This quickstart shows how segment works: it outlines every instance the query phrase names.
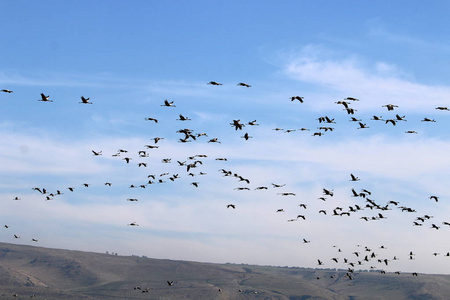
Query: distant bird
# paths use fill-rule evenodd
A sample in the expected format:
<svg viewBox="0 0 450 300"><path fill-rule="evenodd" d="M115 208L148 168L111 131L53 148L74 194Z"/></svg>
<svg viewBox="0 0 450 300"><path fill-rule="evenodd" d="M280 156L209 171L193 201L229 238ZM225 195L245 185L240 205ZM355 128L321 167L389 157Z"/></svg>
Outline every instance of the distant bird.
<svg viewBox="0 0 450 300"><path fill-rule="evenodd" d="M251 135L250 137L248 133L245 133L243 137L242 135L241 138L245 138L243 139L247 140L251 138L253 138Z"/></svg>
<svg viewBox="0 0 450 300"><path fill-rule="evenodd" d="M435 200L435 202L438 202L439 201L439 197L434 195L433 195L428 198L431 200Z"/></svg>
<svg viewBox="0 0 450 300"><path fill-rule="evenodd" d="M217 86L222 85L223 85L223 84L213 81L211 81L206 84L211 85Z"/></svg>
<svg viewBox="0 0 450 300"><path fill-rule="evenodd" d="M254 120L247 123L247 124L251 126L255 126L260 125L256 123L256 120Z"/></svg>
<svg viewBox="0 0 450 300"><path fill-rule="evenodd" d="M396 123L397 121L393 119L387 119L385 122L385 124L391 123L393 126L396 126Z"/></svg>
<svg viewBox="0 0 450 300"><path fill-rule="evenodd" d="M342 104L345 108L348 108L350 103L351 102L343 101L338 101L334 103L338 104Z"/></svg>
<svg viewBox="0 0 450 300"><path fill-rule="evenodd" d="M173 105L174 101L169 102L166 98L166 100L164 100L164 104L160 106L172 107L176 107L177 106Z"/></svg>
<svg viewBox="0 0 450 300"><path fill-rule="evenodd" d="M297 194L290 192L285 192L283 193L278 193L278 195L287 196L294 196Z"/></svg>
<svg viewBox="0 0 450 300"><path fill-rule="evenodd" d="M241 82L237 84L238 86L247 87L247 88L251 87L251 85L244 83Z"/></svg>
<svg viewBox="0 0 450 300"><path fill-rule="evenodd" d="M49 97L51 96L45 96L45 94L41 93L40 96L41 94L41 99L37 100L39 101L48 102L53 102L53 100L49 100Z"/></svg>
<svg viewBox="0 0 450 300"><path fill-rule="evenodd" d="M293 101L297 100L301 103L302 103L304 102L303 98L304 100L304 97L298 96L294 96L290 98L292 102Z"/></svg>
<svg viewBox="0 0 450 300"><path fill-rule="evenodd" d="M440 227L434 224L433 223L431 228L434 229L438 230Z"/></svg>
<svg viewBox="0 0 450 300"><path fill-rule="evenodd" d="M359 126L361 127L357 128L358 129L370 128L365 124L364 124L361 122L359 122Z"/></svg>
<svg viewBox="0 0 450 300"><path fill-rule="evenodd" d="M21 237L19 236L15 234L14 233L14 237L17 239Z"/></svg>
<svg viewBox="0 0 450 300"><path fill-rule="evenodd" d="M233 204L229 204L228 203L227 208L231 208L230 207L234 209L235 209L235 205Z"/></svg>
<svg viewBox="0 0 450 300"><path fill-rule="evenodd" d="M241 123L240 124L240 119L236 120L233 120L233 123L230 123L231 126L235 127L235 130L242 130L245 125Z"/></svg>
<svg viewBox="0 0 450 300"><path fill-rule="evenodd" d="M411 134L415 134L419 133L413 130L408 130L410 131L405 131L405 133Z"/></svg>
<svg viewBox="0 0 450 300"><path fill-rule="evenodd" d="M352 108L347 108L343 110L346 110L348 115L352 115L358 110L356 110Z"/></svg>
<svg viewBox="0 0 450 300"><path fill-rule="evenodd" d="M133 223L128 224L128 226L140 226L135 222L131 222Z"/></svg>
<svg viewBox="0 0 450 300"><path fill-rule="evenodd" d="M446 107L437 107L434 109L439 110L443 110L450 111L450 109L449 109Z"/></svg>
<svg viewBox="0 0 450 300"><path fill-rule="evenodd" d="M310 241L303 238L303 243L310 243Z"/></svg>
<svg viewBox="0 0 450 300"><path fill-rule="evenodd" d="M32 238L33 243L34 242L38 242L38 240L34 238Z"/></svg>
<svg viewBox="0 0 450 300"><path fill-rule="evenodd" d="M328 195L332 197L334 195L333 190L328 190L324 188L323 187L323 192L326 197Z"/></svg>
<svg viewBox="0 0 450 300"><path fill-rule="evenodd" d="M272 183L273 187L276 188L284 187L286 184L276 184Z"/></svg>
<svg viewBox="0 0 450 300"><path fill-rule="evenodd" d="M343 100L358 101L360 100L357 98L352 97L348 97Z"/></svg>
<svg viewBox="0 0 450 300"><path fill-rule="evenodd" d="M218 141L218 138L215 138L211 139L207 142L210 143L220 143L222 142Z"/></svg>
<svg viewBox="0 0 450 300"><path fill-rule="evenodd" d="M11 90L6 89L2 89L1 92L8 93L13 93L13 91Z"/></svg>
<svg viewBox="0 0 450 300"><path fill-rule="evenodd" d="M174 285L174 281L167 281L167 283L169 286L173 286Z"/></svg>
<svg viewBox="0 0 450 300"><path fill-rule="evenodd" d="M98 156L102 155L102 151L97 151L91 150L94 156Z"/></svg>
<svg viewBox="0 0 450 300"><path fill-rule="evenodd" d="M158 120L156 118L148 117L144 119L147 121L152 121L156 123L158 123Z"/></svg>
<svg viewBox="0 0 450 300"><path fill-rule="evenodd" d="M352 174L350 174L351 178L350 182L351 181L360 181L360 179L354 175Z"/></svg>
<svg viewBox="0 0 450 300"><path fill-rule="evenodd" d="M420 121L422 122L437 122L433 119L427 118L425 118Z"/></svg>
<svg viewBox="0 0 450 300"><path fill-rule="evenodd" d="M81 96L81 99L82 101L78 103L87 104L92 104L92 102L89 102L90 98L86 98L83 96Z"/></svg>
<svg viewBox="0 0 450 300"><path fill-rule="evenodd" d="M384 105L381 107L385 107L389 110L387 111L390 111L394 110L394 108L399 106L392 104L391 104L387 104L385 105Z"/></svg>
<svg viewBox="0 0 450 300"><path fill-rule="evenodd" d="M191 120L190 118L186 117L181 114L179 114L179 119L176 120L184 121Z"/></svg>

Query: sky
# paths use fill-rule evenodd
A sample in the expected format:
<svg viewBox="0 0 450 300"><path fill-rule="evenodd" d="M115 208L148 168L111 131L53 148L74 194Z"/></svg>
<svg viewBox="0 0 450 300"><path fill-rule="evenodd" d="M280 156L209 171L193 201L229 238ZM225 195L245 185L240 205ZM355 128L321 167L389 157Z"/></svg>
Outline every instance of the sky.
<svg viewBox="0 0 450 300"><path fill-rule="evenodd" d="M445 1L276 1L63 1L1 1L0 88L14 92L0 92L0 153L1 241L35 246L207 262L346 269L354 262L355 269L450 274L450 226L443 222L450 222L450 159L450 111L435 109L450 107L448 20L449 4ZM176 131L188 128L195 138ZM231 125L235 119L245 126L240 129ZM355 112L349 114L340 100ZM376 257L364 260L365 255L374 253ZM82 96L92 104L80 104ZM40 101L42 92L50 101ZM187 172L187 165L196 162L195 166ZM175 107L163 106L166 99ZM332 123L319 122L326 116ZM302 102L290 99L301 95ZM180 121L180 114L190 120ZM324 188L334 195L325 195Z"/></svg>

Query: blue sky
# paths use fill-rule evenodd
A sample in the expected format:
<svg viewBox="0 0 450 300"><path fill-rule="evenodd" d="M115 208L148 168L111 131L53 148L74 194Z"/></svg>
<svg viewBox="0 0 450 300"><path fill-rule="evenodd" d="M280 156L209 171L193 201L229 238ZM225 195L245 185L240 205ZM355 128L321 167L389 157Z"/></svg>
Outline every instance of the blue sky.
<svg viewBox="0 0 450 300"><path fill-rule="evenodd" d="M0 231L1 241L89 251L106 251L171 259L316 267L318 258L325 262L324 267L348 268L346 264L332 262L337 244L350 259L360 244L377 250L378 257L393 260L389 267L372 260L360 267L448 274L450 258L443 256L450 250L449 229L450 194L448 190L449 112L434 109L450 106L447 29L447 2L329 1L226 1L174 1L170 3L151 1L74 1L2 2L0 88L15 92L1 93L0 162L2 207L0 217L10 228ZM366 208L347 216L332 216L333 209L368 205L363 197L351 197L351 189L372 191L371 199L383 206L392 200L417 211L408 214L392 204L386 212ZM360 129L339 103L347 97L361 99L350 104L359 120L370 128ZM191 176L178 164L197 154L205 154ZM208 133L194 141L181 144L179 128ZM250 184L220 174L222 167L250 180ZM374 115L393 120L397 114L408 121L396 121L396 126L372 119ZM63 193L48 200L32 187ZM434 217L415 227L413 221L426 214ZM334 190L334 196L322 202L323 188ZM381 213L388 218L366 222L360 217L375 216ZM327 115L337 123L323 125L316 119ZM247 126L235 131L229 124L238 119ZM151 174L165 183L145 185ZM155 137L164 137L155 149L147 149ZM40 92L50 96L53 102L40 102ZM177 107L161 107L165 99L172 100ZM80 104L81 96L90 97L92 105ZM304 96L304 103L289 101L295 95ZM287 223L301 213L308 219ZM398 105L392 112L385 109L385 104ZM409 260L408 251L418 252L414 260ZM138 157L139 150L146 150L149 157ZM179 114L189 117L191 121L178 121ZM428 199L432 195L439 195L439 203ZM206 84L211 81L221 82L221 87ZM250 88L236 86L240 82L251 84ZM129 152L114 157L119 148ZM362 180L350 182L350 173ZM149 117L158 118L158 123L144 120ZM242 137L247 131L252 138L246 141ZM91 151L102 151L102 156L93 156ZM172 163L162 163L163 158L172 158ZM257 119L258 127L246 124ZM320 126L335 128L326 133ZM207 143L214 137L222 143ZM287 185L273 189L272 183ZM437 122L421 122L426 117ZM322 132L324 136L312 136L314 132ZM147 167L137 167L140 162L147 163ZM122 158L133 158L128 165ZM168 180L175 173L181 178ZM285 197L278 193L296 193ZM312 242L303 245L303 237ZM237 209L226 208L231 202ZM138 227L126 226L137 221ZM265 185L268 190L254 190ZM317 212L327 210L326 216Z"/></svg>

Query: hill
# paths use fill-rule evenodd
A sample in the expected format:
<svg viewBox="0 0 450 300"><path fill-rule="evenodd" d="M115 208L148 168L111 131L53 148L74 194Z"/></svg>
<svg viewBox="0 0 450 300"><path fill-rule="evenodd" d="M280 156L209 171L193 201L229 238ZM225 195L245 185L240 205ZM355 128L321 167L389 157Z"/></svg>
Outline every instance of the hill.
<svg viewBox="0 0 450 300"><path fill-rule="evenodd" d="M447 299L450 294L450 275L408 274L380 274L380 272L359 272L349 273L345 270L315 269L229 264L217 264L156 259L144 257L115 255L0 243L0 299L7 299L13 297L17 299L101 299L287 299L291 300L310 299Z"/></svg>

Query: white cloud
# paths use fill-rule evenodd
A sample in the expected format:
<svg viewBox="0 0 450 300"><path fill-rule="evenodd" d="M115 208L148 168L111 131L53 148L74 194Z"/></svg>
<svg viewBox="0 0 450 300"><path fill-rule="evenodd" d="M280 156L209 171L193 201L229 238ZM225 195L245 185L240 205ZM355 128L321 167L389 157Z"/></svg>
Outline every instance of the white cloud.
<svg viewBox="0 0 450 300"><path fill-rule="evenodd" d="M372 66L356 57L338 58L323 53L322 48L311 45L306 47L296 56L289 55L284 70L285 74L294 79L322 86L344 95L359 98L363 101L359 104L367 109L377 108L388 103L398 104L405 111L422 111L426 109L430 111L436 107L445 104L450 96L450 88L443 86L429 86L414 81L394 65L383 62L375 62Z"/></svg>

